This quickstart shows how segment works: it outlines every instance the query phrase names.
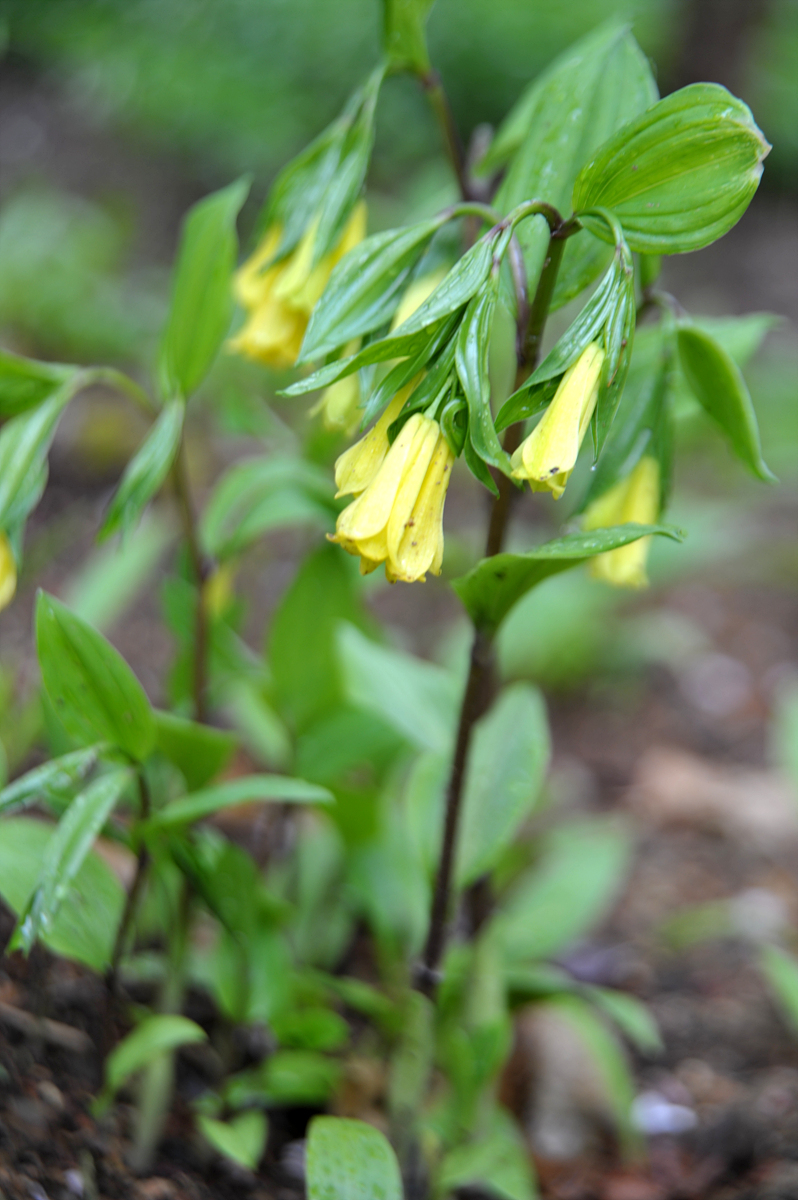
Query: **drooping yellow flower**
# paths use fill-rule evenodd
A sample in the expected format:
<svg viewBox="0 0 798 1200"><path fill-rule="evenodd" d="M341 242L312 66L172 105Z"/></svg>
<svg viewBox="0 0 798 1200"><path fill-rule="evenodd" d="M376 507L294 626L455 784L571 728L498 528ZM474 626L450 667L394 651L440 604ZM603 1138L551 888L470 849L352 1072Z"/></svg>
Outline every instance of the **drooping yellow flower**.
<svg viewBox="0 0 798 1200"><path fill-rule="evenodd" d="M15 594L17 582L17 573L15 561L8 538L5 533L0 533L0 611L9 605Z"/></svg>
<svg viewBox="0 0 798 1200"><path fill-rule="evenodd" d="M349 435L353 433L359 422L360 389L357 372L339 380L326 388L317 404L309 411L309 417L321 414L324 427L331 431L341 431ZM355 339L344 348L343 357L347 357L356 353L360 347L360 339Z"/></svg>
<svg viewBox="0 0 798 1200"><path fill-rule="evenodd" d="M358 495L363 492L375 477L390 449L387 432L389 427L398 416L414 385L412 383L399 391L372 428L361 439L346 450L335 462L336 499L346 495Z"/></svg>
<svg viewBox="0 0 798 1200"><path fill-rule="evenodd" d="M366 575L384 561L387 577L391 582L424 580L426 572L440 574L444 544L442 522L443 507L454 458L437 422L417 412L406 422L367 487L339 516L333 540L361 559L360 572Z"/></svg>
<svg viewBox="0 0 798 1200"><path fill-rule="evenodd" d="M658 520L660 507L660 468L658 460L650 456L643 456L628 477L621 480L587 507L583 520L584 530L590 530L632 522L650 525ZM590 561L590 574L615 586L638 588L647 586L646 562L651 537L644 537L623 547L598 555Z"/></svg>
<svg viewBox="0 0 798 1200"><path fill-rule="evenodd" d="M366 205L361 201L355 206L336 246L313 267L312 263L319 218L311 222L296 248L286 258L271 266L267 265L278 249L283 232L279 225L271 225L253 255L244 263L235 276L234 287L237 298L247 312L247 319L241 330L229 343L230 349L254 360L276 367L290 367L296 361L310 316L326 286L333 268L344 255L365 237Z"/></svg>
<svg viewBox="0 0 798 1200"><path fill-rule="evenodd" d="M585 349L579 359L565 373L550 404L537 426L513 454L511 464L513 478L528 480L532 491L550 490L556 500L561 497L576 460L596 404L601 373L605 352L595 341Z"/></svg>

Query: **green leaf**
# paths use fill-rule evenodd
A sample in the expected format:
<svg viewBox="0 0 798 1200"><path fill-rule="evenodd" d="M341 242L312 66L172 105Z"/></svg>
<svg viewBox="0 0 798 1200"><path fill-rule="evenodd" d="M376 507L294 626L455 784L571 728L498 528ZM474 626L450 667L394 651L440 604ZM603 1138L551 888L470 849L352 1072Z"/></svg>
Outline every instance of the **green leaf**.
<svg viewBox="0 0 798 1200"><path fill-rule="evenodd" d="M457 698L456 680L440 667L378 644L365 636L353 626L343 622L338 633L338 654L347 698L354 704L380 717L412 744L420 748L445 751L449 749L453 733Z"/></svg>
<svg viewBox="0 0 798 1200"><path fill-rule="evenodd" d="M41 496L43 472L46 468L47 454L62 413L73 392L68 383L60 388L31 411L12 418L0 429L0 528L6 528L24 519Z"/></svg>
<svg viewBox="0 0 798 1200"><path fill-rule="evenodd" d="M598 206L612 210L621 222L630 248L646 254L676 254L699 249L727 233L745 211L759 184L763 160L770 148L746 106L718 84L695 83L670 95L618 130L582 169L573 189L573 206L579 215ZM608 231L587 215L582 222L598 236L608 241Z"/></svg>
<svg viewBox="0 0 798 1200"><path fill-rule="evenodd" d="M479 169L484 173L513 158L496 198L497 206L505 213L523 201L538 197L567 214L574 182L580 169L595 150L627 120L649 107L658 95L648 62L626 26L603 26L573 45L532 84L510 114ZM608 256L591 234L581 233L567 243L551 307L556 310L594 280L607 263ZM539 276L550 235L543 216L525 220L517 231L527 265L531 292Z"/></svg>
<svg viewBox="0 0 798 1200"><path fill-rule="evenodd" d="M317 1051L333 1051L339 1049L349 1041L351 1032L348 1022L333 1010L319 1006L296 1009L287 1009L275 1015L270 1023L275 1036L282 1047Z"/></svg>
<svg viewBox="0 0 798 1200"><path fill-rule="evenodd" d="M298 457L260 457L236 462L219 480L202 515L200 530L203 545L213 557L227 558L233 556L272 529L302 524L331 529L333 518L333 489L330 473Z"/></svg>
<svg viewBox="0 0 798 1200"><path fill-rule="evenodd" d="M389 230L369 237L352 249L334 269L326 288L311 317L298 361L302 363L324 356L353 339L381 328L392 318L400 302L411 273L435 232L442 226L444 218L440 217L404 228Z"/></svg>
<svg viewBox="0 0 798 1200"><path fill-rule="evenodd" d="M430 67L425 34L425 25L434 0L383 0L383 46L386 57L392 68L397 71L408 71L420 76L428 72Z"/></svg>
<svg viewBox="0 0 798 1200"><path fill-rule="evenodd" d="M490 273L497 240L496 233L488 233L479 239L455 264L431 295L396 329L394 337L399 340L422 331L465 306L486 282Z"/></svg>
<svg viewBox="0 0 798 1200"><path fill-rule="evenodd" d="M343 619L366 628L367 620L355 587L351 564L336 547L324 545L307 558L285 594L272 620L269 638L269 659L272 670L275 696L282 714L291 720L300 731L342 699L343 693L336 639L338 625Z"/></svg>
<svg viewBox="0 0 798 1200"><path fill-rule="evenodd" d="M470 1187L500 1200L533 1200L537 1194L531 1164L531 1159L520 1131L510 1115L498 1108L493 1115L487 1134L449 1151L440 1165L437 1184L446 1193L457 1188Z"/></svg>
<svg viewBox="0 0 798 1200"><path fill-rule="evenodd" d="M180 1015L155 1014L145 1017L138 1026L118 1044L106 1059L105 1070L105 1085L102 1093L95 1103L95 1116L105 1110L113 1097L128 1079L161 1055L185 1045L207 1040L207 1033L193 1021Z"/></svg>
<svg viewBox="0 0 798 1200"><path fill-rule="evenodd" d="M311 1051L289 1050L278 1050L257 1068L229 1078L225 1087L225 1099L233 1108L255 1103L279 1106L304 1105L325 1105L341 1078L341 1064L334 1059Z"/></svg>
<svg viewBox="0 0 798 1200"><path fill-rule="evenodd" d="M398 1161L388 1141L376 1128L361 1121L336 1117L318 1116L313 1119L309 1127L306 1172L308 1200L402 1200L403 1193Z"/></svg>
<svg viewBox="0 0 798 1200"><path fill-rule="evenodd" d="M272 801L280 803L302 803L329 804L333 802L333 796L326 788L291 777L276 775L255 775L235 779L195 792L188 796L170 802L149 821L149 828L158 830L169 829L198 821L227 808L254 801Z"/></svg>
<svg viewBox="0 0 798 1200"><path fill-rule="evenodd" d="M596 1016L589 1004L575 996L563 996L551 1002L554 1010L569 1023L587 1050L597 1068L617 1125L624 1154L632 1156L641 1150L641 1138L631 1119L631 1112L635 1094L635 1086L631 1068L623 1049L601 1019Z"/></svg>
<svg viewBox="0 0 798 1200"><path fill-rule="evenodd" d="M182 772L189 790L195 791L217 775L227 763L238 744L238 740L234 734L188 720L171 713L156 710L154 714L156 731L156 747Z"/></svg>
<svg viewBox="0 0 798 1200"><path fill-rule="evenodd" d="M125 894L116 876L96 853L90 851L77 872L49 930L43 934L42 941L53 953L84 963L95 972L102 973L110 963L115 937L125 901ZM11 909L18 915L25 911L39 879L43 861L54 833L53 826L34 819L19 817L0 821L0 894Z"/></svg>
<svg viewBox="0 0 798 1200"><path fill-rule="evenodd" d="M94 780L70 804L49 841L42 861L39 880L24 912L12 940L12 948L21 948L27 955L37 940L52 931L55 918L97 836L132 779L132 772L127 768L118 768Z"/></svg>
<svg viewBox="0 0 798 1200"><path fill-rule="evenodd" d="M155 724L152 710L144 690L122 657L108 641L54 598L40 591L36 603L36 643L43 683L57 715L67 732L81 743L110 742L140 762L149 755L155 744Z"/></svg>
<svg viewBox="0 0 798 1200"><path fill-rule="evenodd" d="M38 406L77 373L76 368L32 360L0 349L0 416L7 418L16 416Z"/></svg>
<svg viewBox="0 0 798 1200"><path fill-rule="evenodd" d="M793 1033L798 1035L798 960L777 946L764 946L761 951L761 965L766 978Z"/></svg>
<svg viewBox="0 0 798 1200"><path fill-rule="evenodd" d="M510 965L559 954L576 942L600 921L613 903L625 879L630 852L629 838L621 827L606 820L594 819L563 827L549 838L540 862L518 882L494 919L496 932Z"/></svg>
<svg viewBox="0 0 798 1200"><path fill-rule="evenodd" d="M185 401L179 397L167 402L140 448L126 467L120 483L111 501L108 513L99 534L101 540L120 530L128 534L141 516L146 506L161 487L177 455L181 442L185 412Z"/></svg>
<svg viewBox="0 0 798 1200"><path fill-rule="evenodd" d="M604 1012L639 1051L645 1054L660 1054L664 1049L664 1044L656 1021L648 1007L635 997L626 993L602 987L589 987L586 996L600 1009Z"/></svg>
<svg viewBox="0 0 798 1200"><path fill-rule="evenodd" d="M137 529L124 541L94 549L71 576L64 589L64 599L70 610L103 633L120 619L135 602L142 591L149 587L166 549L175 540L175 532L161 514L145 518Z"/></svg>
<svg viewBox="0 0 798 1200"><path fill-rule="evenodd" d="M268 1132L268 1123L265 1114L255 1111L249 1111L237 1115L227 1123L199 1113L196 1119L198 1128L210 1145L221 1154L247 1169L252 1171L256 1169L264 1151Z"/></svg>
<svg viewBox="0 0 798 1200"><path fill-rule="evenodd" d="M103 746L90 746L51 760L33 769L6 786L0 793L0 813L6 813L23 808L52 794L62 793L73 787L89 774L97 764Z"/></svg>
<svg viewBox="0 0 798 1200"><path fill-rule="evenodd" d="M468 403L469 416L468 433L472 446L479 458L509 475L510 471L509 458L502 447L495 428L490 402L489 354L493 321L497 298L496 284L485 287L472 299L461 323L456 348L456 360L457 372Z"/></svg>
<svg viewBox="0 0 798 1200"><path fill-rule="evenodd" d="M690 388L706 411L725 433L735 453L758 478L766 482L774 482L775 478L763 460L759 432L755 412L748 388L742 373L732 357L711 335L691 324L681 324L677 336L681 366Z"/></svg>
<svg viewBox="0 0 798 1200"><path fill-rule="evenodd" d="M216 357L229 328L233 309L231 281L237 255L236 218L249 190L249 181L240 180L196 203L185 218L181 232L170 311L160 346L159 375L164 396L188 398L202 382Z"/></svg>
<svg viewBox="0 0 798 1200"><path fill-rule="evenodd" d="M523 554L504 553L483 560L466 575L451 584L477 627L490 632L495 631L516 602L532 588L547 578L578 565L592 557L653 534L665 536L680 542L684 534L670 526L628 524L561 537Z"/></svg>
<svg viewBox="0 0 798 1200"><path fill-rule="evenodd" d="M457 886L465 887L492 868L502 853L512 842L520 826L533 810L537 802L550 755L550 740L545 707L539 690L526 683L518 683L504 689L494 707L476 723L468 759L461 828L458 845Z"/></svg>

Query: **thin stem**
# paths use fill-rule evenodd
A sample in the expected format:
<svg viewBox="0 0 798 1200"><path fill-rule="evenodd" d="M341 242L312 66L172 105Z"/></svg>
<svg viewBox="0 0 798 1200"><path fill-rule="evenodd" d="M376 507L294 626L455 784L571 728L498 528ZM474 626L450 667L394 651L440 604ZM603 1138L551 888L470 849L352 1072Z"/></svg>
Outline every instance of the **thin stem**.
<svg viewBox="0 0 798 1200"><path fill-rule="evenodd" d="M150 861L150 856L143 838L138 851L135 873L130 889L127 895L124 909L115 941L107 982L109 992L112 998L116 995L119 965L127 940L131 924L138 906L139 897L144 884ZM138 773L141 817L142 822L147 821L152 809L149 787L142 768Z"/></svg>
<svg viewBox="0 0 798 1200"><path fill-rule="evenodd" d="M183 442L180 447L172 471L172 475L182 522L197 587L197 600L195 616L193 671L193 686L194 716L196 721L205 722L207 714L206 696L208 669L209 639L209 627L204 586L208 575L208 568L200 546L196 519L191 498Z"/></svg>
<svg viewBox="0 0 798 1200"><path fill-rule="evenodd" d="M420 991L431 998L434 994L439 980L439 970L445 944L446 928L450 905L457 836L468 752L475 723L484 712L492 664L492 639L484 632L476 629L472 645L469 670L461 706L451 771L447 788L444 832L433 896L428 937L415 982ZM545 324L565 244L565 236L557 236L563 226L559 224L551 235L547 254L523 335L519 337L516 386L520 386L537 363ZM492 505L486 547L486 558L501 552L516 486L505 475L497 477L499 492ZM520 443L523 427L520 423L508 428L504 441L504 449L510 454Z"/></svg>
<svg viewBox="0 0 798 1200"><path fill-rule="evenodd" d="M419 78L437 118L443 134L450 160L456 176L461 195L465 201L471 199L471 190L467 173L465 149L454 119L450 104L438 72L431 70Z"/></svg>
<svg viewBox="0 0 798 1200"><path fill-rule="evenodd" d="M157 407L146 390L124 373L113 368L102 368L92 368L87 372L88 378L87 383L104 385L114 389L124 394L151 417L158 414Z"/></svg>

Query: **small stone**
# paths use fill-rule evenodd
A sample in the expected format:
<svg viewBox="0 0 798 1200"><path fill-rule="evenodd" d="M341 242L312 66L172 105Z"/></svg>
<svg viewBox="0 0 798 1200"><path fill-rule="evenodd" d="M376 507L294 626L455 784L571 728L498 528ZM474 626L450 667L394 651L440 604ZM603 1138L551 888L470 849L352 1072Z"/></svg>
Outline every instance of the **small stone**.
<svg viewBox="0 0 798 1200"><path fill-rule="evenodd" d="M59 1113L65 1109L65 1103L63 1095L59 1088L49 1080L45 1080L38 1083L37 1088L38 1093L42 1100L50 1107Z"/></svg>

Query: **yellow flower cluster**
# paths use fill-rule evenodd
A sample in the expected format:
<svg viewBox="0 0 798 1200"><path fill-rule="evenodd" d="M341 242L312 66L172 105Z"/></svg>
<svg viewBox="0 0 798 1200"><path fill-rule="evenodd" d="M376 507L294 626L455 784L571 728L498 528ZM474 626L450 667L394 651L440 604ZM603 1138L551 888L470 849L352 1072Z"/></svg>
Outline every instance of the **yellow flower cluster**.
<svg viewBox="0 0 798 1200"><path fill-rule="evenodd" d="M565 373L549 406L538 424L511 457L511 467L514 478L529 481L532 492L550 490L556 500L561 497L577 459L580 447L595 408L605 352L595 341L585 349L579 359Z"/></svg>
<svg viewBox="0 0 798 1200"><path fill-rule="evenodd" d="M651 524L657 521L660 508L660 465L652 456L643 456L629 475L621 480L586 508L583 520L584 530L590 530L629 523ZM644 537L630 544L597 556L591 560L589 569L593 576L613 585L637 588L647 586L646 562L651 537Z"/></svg>
<svg viewBox="0 0 798 1200"><path fill-rule="evenodd" d="M292 367L298 356L311 313L326 287L333 269L343 256L364 238L366 225L366 205L361 201L355 206L335 248L312 267L314 249L319 220L312 221L293 253L271 266L267 265L278 250L282 234L280 225L270 226L256 251L237 272L234 285L237 298L247 312L247 319L241 330L230 342L230 349L256 361L278 368Z"/></svg>
<svg viewBox="0 0 798 1200"><path fill-rule="evenodd" d="M9 605L15 594L17 582L17 573L15 561L8 538L5 533L0 532L0 611Z"/></svg>
<svg viewBox="0 0 798 1200"><path fill-rule="evenodd" d="M333 539L351 554L360 556L361 573L368 574L384 561L388 581L423 581L427 571L440 575L444 545L442 522L444 502L455 458L437 422L419 412L410 417L391 446L386 432L400 412L412 385L398 394L369 433L341 456L335 466L338 495L353 494L358 497L339 515Z"/></svg>

